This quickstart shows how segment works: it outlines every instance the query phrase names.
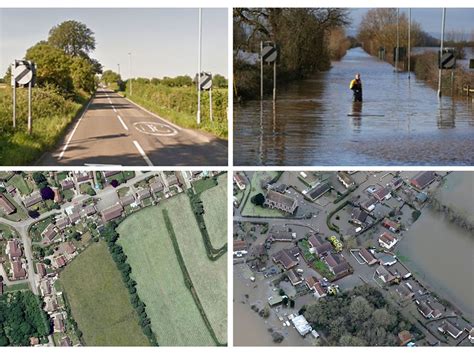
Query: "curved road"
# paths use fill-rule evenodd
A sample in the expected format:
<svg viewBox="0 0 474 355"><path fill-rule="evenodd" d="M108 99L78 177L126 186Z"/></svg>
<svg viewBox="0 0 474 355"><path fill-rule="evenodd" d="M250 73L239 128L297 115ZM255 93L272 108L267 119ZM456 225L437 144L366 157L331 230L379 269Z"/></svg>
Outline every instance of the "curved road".
<svg viewBox="0 0 474 355"><path fill-rule="evenodd" d="M110 90L104 89L99 89L86 108L82 116L75 122L56 150L43 155L36 164L46 166L67 165L71 166L92 165L149 166L196 166L200 165L215 166L227 165L228 150L227 141L219 139L207 133L182 128L142 108L125 98Z"/></svg>

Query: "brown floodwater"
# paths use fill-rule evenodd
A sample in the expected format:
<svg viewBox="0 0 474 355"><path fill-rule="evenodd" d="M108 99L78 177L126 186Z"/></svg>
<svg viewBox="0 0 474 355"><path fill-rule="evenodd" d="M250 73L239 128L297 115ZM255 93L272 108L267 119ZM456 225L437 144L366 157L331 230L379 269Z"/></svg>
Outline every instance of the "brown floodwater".
<svg viewBox="0 0 474 355"><path fill-rule="evenodd" d="M271 100L249 101L234 105L234 164L239 165L447 165L474 165L474 102L470 99L453 101L450 97L437 98L437 92L413 76L409 81L406 73L395 73L392 66L368 55L360 48L350 49L341 61L333 63L331 70L300 81L294 82L278 90L276 105ZM363 80L364 103L353 104L349 83L356 72L360 72Z"/></svg>
<svg viewBox="0 0 474 355"><path fill-rule="evenodd" d="M470 320L474 320L474 234L451 223L437 213L425 207L420 218L405 235L399 246L400 253L409 258L408 265L435 291L442 297L455 304ZM459 211L471 216L474 212L474 190L473 186L474 172L460 172L449 175L445 184L440 189L440 198L444 204L451 204L455 202L455 208Z"/></svg>

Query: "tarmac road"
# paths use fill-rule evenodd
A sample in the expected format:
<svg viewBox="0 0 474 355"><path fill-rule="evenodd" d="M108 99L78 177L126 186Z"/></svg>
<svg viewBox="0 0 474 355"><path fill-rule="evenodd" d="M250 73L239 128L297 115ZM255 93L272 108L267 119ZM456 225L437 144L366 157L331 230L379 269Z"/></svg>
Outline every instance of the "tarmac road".
<svg viewBox="0 0 474 355"><path fill-rule="evenodd" d="M66 166L101 165L146 166L198 166L202 165L215 166L227 165L228 150L227 141L219 139L209 134L182 128L141 108L114 92L106 89L99 89L94 97L86 108L83 114L72 126L55 151L47 153L35 164L45 166L59 165Z"/></svg>

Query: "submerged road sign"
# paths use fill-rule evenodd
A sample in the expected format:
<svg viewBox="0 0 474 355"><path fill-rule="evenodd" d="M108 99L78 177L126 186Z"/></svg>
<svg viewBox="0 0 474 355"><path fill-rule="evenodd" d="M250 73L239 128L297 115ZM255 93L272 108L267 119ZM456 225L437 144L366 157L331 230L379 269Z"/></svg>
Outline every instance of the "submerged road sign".
<svg viewBox="0 0 474 355"><path fill-rule="evenodd" d="M439 69L454 69L456 64L456 60L454 50L452 49L447 49L443 50L443 55L442 53L441 58L439 58L440 54L438 51L439 65Z"/></svg>
<svg viewBox="0 0 474 355"><path fill-rule="evenodd" d="M271 63L275 61L277 59L278 53L276 46L272 45L266 45L262 50L262 57L263 61L268 62L266 63Z"/></svg>

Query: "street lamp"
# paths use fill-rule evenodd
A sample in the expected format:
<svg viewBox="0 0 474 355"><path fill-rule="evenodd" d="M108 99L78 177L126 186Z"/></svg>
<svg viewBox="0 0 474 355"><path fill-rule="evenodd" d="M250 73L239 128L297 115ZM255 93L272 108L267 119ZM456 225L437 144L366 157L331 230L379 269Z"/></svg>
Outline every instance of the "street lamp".
<svg viewBox="0 0 474 355"><path fill-rule="evenodd" d="M129 57L129 63L130 79L130 96L134 95L133 94L132 83L133 82L132 75L132 53L130 52L128 53Z"/></svg>
<svg viewBox="0 0 474 355"><path fill-rule="evenodd" d="M117 64L118 68L118 73L120 76L120 64Z"/></svg>

